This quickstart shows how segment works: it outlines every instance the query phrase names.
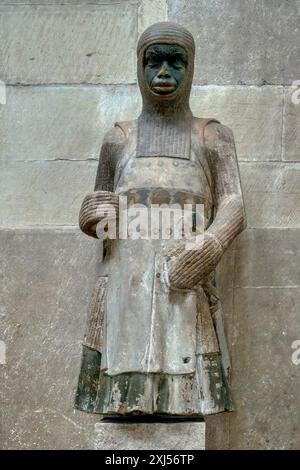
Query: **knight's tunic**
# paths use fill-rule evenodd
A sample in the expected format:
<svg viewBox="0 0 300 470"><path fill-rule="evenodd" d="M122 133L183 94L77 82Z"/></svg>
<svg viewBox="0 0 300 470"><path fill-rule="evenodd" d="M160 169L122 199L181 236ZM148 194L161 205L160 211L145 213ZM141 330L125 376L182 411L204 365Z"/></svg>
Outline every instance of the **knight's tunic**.
<svg viewBox="0 0 300 470"><path fill-rule="evenodd" d="M84 410L108 414L128 414L132 413L201 416L232 409L231 401L222 359L215 320L219 318L221 306L212 280L191 289L173 289L165 282L163 274L165 254L185 240L167 239L151 239L149 231L145 238L111 240L108 245L92 308L85 342L82 368L76 400L77 407ZM214 188L209 161L204 143L199 137L203 134L207 120L194 118L191 133L191 147L190 154L181 158L159 156L155 157L141 157L136 154L137 134L136 120L128 125L117 124L124 132L126 142L116 164L114 174L114 192L120 196L126 196L128 208L135 204L142 204L148 208L154 204L179 204L180 208L187 204L203 204L205 229L212 223L214 212ZM223 359L227 353L223 350Z"/></svg>

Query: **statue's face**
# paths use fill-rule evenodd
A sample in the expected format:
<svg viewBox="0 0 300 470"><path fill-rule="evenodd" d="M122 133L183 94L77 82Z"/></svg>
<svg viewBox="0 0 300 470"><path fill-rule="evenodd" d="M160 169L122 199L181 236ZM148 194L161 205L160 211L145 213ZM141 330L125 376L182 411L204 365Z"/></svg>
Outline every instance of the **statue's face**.
<svg viewBox="0 0 300 470"><path fill-rule="evenodd" d="M146 80L151 91L159 95L167 95L175 92L185 77L188 60L188 57L185 49L178 45L156 44L148 47L145 52L144 59L144 71Z"/></svg>

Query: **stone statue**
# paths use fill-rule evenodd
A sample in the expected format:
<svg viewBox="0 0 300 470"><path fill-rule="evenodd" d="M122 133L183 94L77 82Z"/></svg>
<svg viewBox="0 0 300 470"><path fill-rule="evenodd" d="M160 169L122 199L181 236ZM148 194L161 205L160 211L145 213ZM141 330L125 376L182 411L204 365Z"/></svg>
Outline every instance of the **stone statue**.
<svg viewBox="0 0 300 470"><path fill-rule="evenodd" d="M227 378L228 368L226 345L222 328L221 307L215 283L215 269L225 250L246 225L234 139L231 130L214 119L193 117L189 104L193 74L195 45L192 35L184 28L174 23L162 22L153 25L144 31L139 40L137 49L138 81L143 101L142 111L137 120L117 123L105 136L101 151L94 192L84 199L80 213L80 228L88 235L97 237L97 225L101 224L104 212L114 218L119 217L120 196L125 197L128 205L138 204L148 207L154 204L176 204L181 207L190 203L194 216L196 204L203 207L204 234L196 240L193 249L186 249L186 239L143 237L128 238L120 236L106 238L103 243L102 273L97 283L90 311L84 346L82 365L76 399L76 408L105 415L169 415L200 417L233 409Z"/></svg>

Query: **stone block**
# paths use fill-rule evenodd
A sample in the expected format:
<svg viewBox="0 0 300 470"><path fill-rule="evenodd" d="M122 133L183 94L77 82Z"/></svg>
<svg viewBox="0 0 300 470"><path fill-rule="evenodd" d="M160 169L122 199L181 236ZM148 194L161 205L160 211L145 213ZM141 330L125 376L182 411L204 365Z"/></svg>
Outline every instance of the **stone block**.
<svg viewBox="0 0 300 470"><path fill-rule="evenodd" d="M293 342L300 339L299 314L300 288L278 288L236 288L234 301L235 307L235 315L234 326L236 330L236 340L233 350L233 359L234 365L232 377L232 387L236 411L230 415L230 449L299 449L300 445L300 413L298 403L300 380L300 365L293 364L292 357L294 350L292 346Z"/></svg>
<svg viewBox="0 0 300 470"><path fill-rule="evenodd" d="M0 127L1 159L34 160L63 159L79 159L98 158L104 133L113 126L114 122L136 118L141 108L141 99L136 86L127 86L76 87L67 86L15 87L7 86L7 104L0 107ZM193 87L191 105L196 116L203 117L210 116L219 119L222 123L231 127L234 132L239 160L281 160L281 141L282 89L278 87ZM258 119L253 119L254 114Z"/></svg>
<svg viewBox="0 0 300 470"><path fill-rule="evenodd" d="M167 14L167 0L140 0L139 4L138 17L138 31L139 35L148 27L154 23L164 21L168 21Z"/></svg>
<svg viewBox="0 0 300 470"><path fill-rule="evenodd" d="M97 417L77 411L60 411L55 408L50 409L42 405L32 408L28 405L15 403L11 404L0 405L0 418L1 422L0 439L1 450L83 450L92 449L90 441L93 434L94 423Z"/></svg>
<svg viewBox="0 0 300 470"><path fill-rule="evenodd" d="M248 223L248 228L256 227L261 228L265 227L272 228L300 228L300 165L296 163L240 163L241 177Z"/></svg>
<svg viewBox="0 0 300 470"><path fill-rule="evenodd" d="M300 286L300 248L299 244L300 236L300 229L247 229L239 238L236 244L234 285L237 287L285 287Z"/></svg>
<svg viewBox="0 0 300 470"><path fill-rule="evenodd" d="M298 88L292 87L285 90L285 102L283 120L283 159L289 161L300 161L300 134L299 130L300 124L300 89Z"/></svg>
<svg viewBox="0 0 300 470"><path fill-rule="evenodd" d="M78 226L78 216L82 201L86 194L93 190L97 166L97 161L82 162L54 161L43 161L41 162L6 162L1 165L1 174L0 178L2 191L1 201L2 207L0 223L0 228L19 228L24 226L41 225L54 225L58 226L65 225Z"/></svg>
<svg viewBox="0 0 300 470"><path fill-rule="evenodd" d="M140 104L139 97L135 86L82 86L78 87L70 86L49 86L29 87L7 86L7 104L0 107L0 132L1 160L40 160L73 159L81 160L91 158L98 159L103 137L106 131L110 129L117 120L125 120L135 117Z"/></svg>
<svg viewBox="0 0 300 470"><path fill-rule="evenodd" d="M283 89L280 87L268 87L210 86L204 87L194 86L191 98L191 106L195 115L201 117L213 117L219 120L225 125L229 126L233 131L237 149L237 153L239 160L255 160L259 161L274 160L281 160L282 117L283 97Z"/></svg>
<svg viewBox="0 0 300 470"><path fill-rule="evenodd" d="M24 5L57 5L55 4L62 5L77 5L100 4L106 4L111 3L109 4L119 3L121 0L1 0L1 4L6 5L13 5L17 4ZM126 3L135 4L139 1L137 0L124 0Z"/></svg>
<svg viewBox="0 0 300 470"><path fill-rule="evenodd" d="M245 203L248 222L248 228L255 227L261 228L263 227L274 228L300 228L300 194L286 194L268 193L264 195L257 193L249 193L245 195Z"/></svg>
<svg viewBox="0 0 300 470"><path fill-rule="evenodd" d="M33 423L50 415L52 421L59 417L57 425L64 420L75 421L74 428L81 413L74 415L73 404L80 367L82 346L88 309L93 288L96 283L101 255L101 243L83 234L79 230L36 230L0 231L2 251L1 276L3 283L1 299L0 324L1 339L6 345L6 366L0 367L1 381L1 390L0 403L14 407L16 414L20 413L20 407L28 406L21 421L25 426L29 416L29 409L34 416ZM11 417L9 426L14 422Z"/></svg>
<svg viewBox="0 0 300 470"><path fill-rule="evenodd" d="M125 423L115 422L100 422L95 424L94 447L97 450L205 450L205 422L190 422L186 421L180 422L172 422L172 417L168 423L164 422Z"/></svg>
<svg viewBox="0 0 300 470"><path fill-rule="evenodd" d="M229 446L229 419L230 413L221 413L219 414L207 416L205 420L206 429L205 450L228 450Z"/></svg>
<svg viewBox="0 0 300 470"><path fill-rule="evenodd" d="M135 52L137 37L137 4L130 2L71 5L1 5L0 10L0 76L3 81L9 84L90 83L112 84L117 83L131 83L136 81L136 56Z"/></svg>
<svg viewBox="0 0 300 470"><path fill-rule="evenodd" d="M5 342L7 351L6 366L0 367L1 383L0 411L1 417L1 449L89 449L91 445L89 440L93 434L93 427L97 417L73 410L73 405L81 358L81 344L83 337L88 305L91 298L91 291L96 281L100 256L98 242L74 230L40 230L0 231L2 251L1 277L3 281L1 301L0 322L1 339Z"/></svg>
<svg viewBox="0 0 300 470"><path fill-rule="evenodd" d="M137 118L141 106L141 98L135 86L108 86L99 88L82 86L78 89L74 87L7 87L7 104L0 107L0 140L2 147L1 158L22 160L77 159L98 158L104 133L117 121ZM248 87L194 87L191 99L191 104L194 114L200 117L211 116L219 119L222 123L231 127L234 132L239 160L281 160L281 138L282 90L277 87ZM252 119L255 112L260 117L256 120Z"/></svg>
<svg viewBox="0 0 300 470"><path fill-rule="evenodd" d="M240 2L240 0L168 0L168 14L169 20L176 21L187 27L193 34L197 45L195 75L195 84L289 84L298 77L299 71L298 36L298 28L300 13L298 0L287 2L271 2L267 0L262 0L254 2Z"/></svg>

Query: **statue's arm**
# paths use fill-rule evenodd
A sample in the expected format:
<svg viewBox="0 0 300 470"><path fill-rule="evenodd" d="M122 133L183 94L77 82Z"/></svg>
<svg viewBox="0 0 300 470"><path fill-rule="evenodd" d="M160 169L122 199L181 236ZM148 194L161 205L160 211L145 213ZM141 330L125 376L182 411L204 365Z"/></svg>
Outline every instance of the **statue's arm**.
<svg viewBox="0 0 300 470"><path fill-rule="evenodd" d="M246 219L237 158L233 133L229 128L218 123L211 123L206 127L205 134L205 141L210 153L210 161L214 185L214 193L216 209L216 213L213 222L209 227L207 233L218 240L222 247L223 252L228 247L238 234L246 228Z"/></svg>
<svg viewBox="0 0 300 470"><path fill-rule="evenodd" d="M96 237L96 227L102 216L101 209L103 203L106 208L108 203L114 207L117 214L118 208L117 210L118 203L117 198L114 194L114 178L116 165L125 141L125 135L122 129L117 125L105 134L101 149L94 189L94 192L87 195L82 204L79 215L79 224L82 231L88 235Z"/></svg>
<svg viewBox="0 0 300 470"><path fill-rule="evenodd" d="M102 146L101 148L98 166L94 190L97 191L108 191L113 192L114 188L114 179L115 169L117 161L120 151L120 149L124 143L125 136L122 130L119 126L116 126L105 134Z"/></svg>
<svg viewBox="0 0 300 470"><path fill-rule="evenodd" d="M233 135L230 129L216 122L212 122L205 127L205 142L209 152L210 163L213 179L216 213L212 223L205 232L201 241L197 243L194 250L183 250L171 258L168 263L168 277L171 286L178 288L191 288L205 280L214 269L220 260L224 252L237 235L246 227L246 220L241 187L239 171Z"/></svg>

